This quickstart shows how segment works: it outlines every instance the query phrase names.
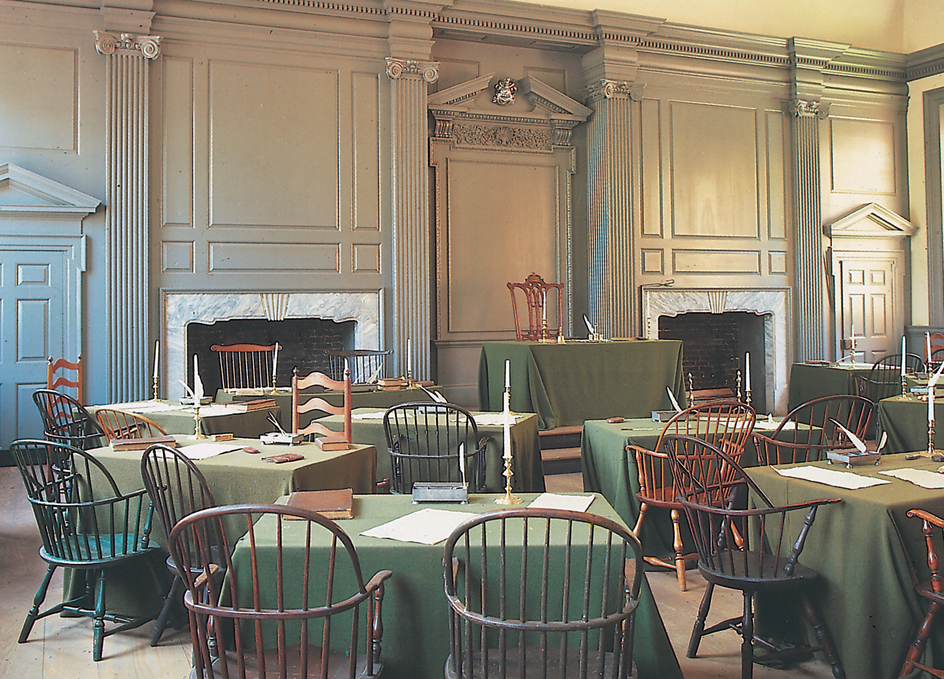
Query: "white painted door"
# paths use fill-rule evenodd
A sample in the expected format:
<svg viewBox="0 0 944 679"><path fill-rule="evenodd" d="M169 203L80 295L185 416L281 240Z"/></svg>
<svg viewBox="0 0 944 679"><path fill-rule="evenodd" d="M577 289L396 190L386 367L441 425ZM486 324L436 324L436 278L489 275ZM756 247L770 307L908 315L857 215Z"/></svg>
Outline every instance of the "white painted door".
<svg viewBox="0 0 944 679"><path fill-rule="evenodd" d="M45 387L47 356L65 356L64 334L63 291L67 289L68 266L64 253L59 250L46 251L0 247L0 377L0 448L5 449L17 438L42 437L43 430L37 410L32 400L34 389Z"/></svg>
<svg viewBox="0 0 944 679"><path fill-rule="evenodd" d="M889 354L900 353L900 343L904 325L903 309L904 305L902 273L903 269L903 254L899 252L882 252L871 254L859 252L836 252L839 273L838 300L837 308L841 309L841 317L836 325L840 328L842 355L850 353L850 338L855 337L855 361L871 363Z"/></svg>

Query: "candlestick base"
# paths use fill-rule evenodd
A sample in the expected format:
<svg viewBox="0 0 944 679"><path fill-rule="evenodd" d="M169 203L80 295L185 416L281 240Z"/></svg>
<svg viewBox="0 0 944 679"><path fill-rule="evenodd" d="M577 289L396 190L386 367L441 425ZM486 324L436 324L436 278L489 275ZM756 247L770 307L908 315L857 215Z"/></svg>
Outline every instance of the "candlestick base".
<svg viewBox="0 0 944 679"><path fill-rule="evenodd" d="M196 440L202 440L208 438L201 432L201 419L199 413L199 404L195 404L195 412L194 416L195 428L194 434L192 438Z"/></svg>
<svg viewBox="0 0 944 679"><path fill-rule="evenodd" d="M751 397L752 393L751 390L747 390L746 392L745 390L745 402L749 407L751 404Z"/></svg>
<svg viewBox="0 0 944 679"><path fill-rule="evenodd" d="M935 420L929 420L928 425L928 457L933 456L935 451L934 446Z"/></svg>
<svg viewBox="0 0 944 679"><path fill-rule="evenodd" d="M159 395L159 379L156 374L152 379L152 400L156 401L160 400Z"/></svg>
<svg viewBox="0 0 944 679"><path fill-rule="evenodd" d="M512 505L521 504L524 500L512 494L511 481L513 476L512 465L512 459L510 455L503 458L505 468L503 475L506 479L505 495L496 499L494 504L507 505Z"/></svg>

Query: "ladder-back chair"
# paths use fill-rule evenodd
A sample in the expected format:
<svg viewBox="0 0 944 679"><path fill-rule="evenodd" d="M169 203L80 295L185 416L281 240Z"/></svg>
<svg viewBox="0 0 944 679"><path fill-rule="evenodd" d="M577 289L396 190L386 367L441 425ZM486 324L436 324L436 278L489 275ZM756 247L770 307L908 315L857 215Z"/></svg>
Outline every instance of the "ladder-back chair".
<svg viewBox="0 0 944 679"><path fill-rule="evenodd" d="M75 362L71 362L63 358L55 359L48 357L46 389L57 390L61 387L75 389L75 399L80 403L84 403L83 392L83 371L82 358L80 354Z"/></svg>
<svg viewBox="0 0 944 679"><path fill-rule="evenodd" d="M563 285L559 283L546 283L539 274L531 273L523 283L513 282L506 283L511 295L517 340L556 340L563 332ZM519 298L522 302L519 310Z"/></svg>
<svg viewBox="0 0 944 679"><path fill-rule="evenodd" d="M292 432L308 435L319 434L329 437L342 437L348 443L352 443L351 424L351 381L349 371L345 371L344 380L335 380L324 373L316 371L304 377L298 377L298 369L294 367L292 381ZM303 427L300 426L301 415L316 411L320 411L327 414L343 416L343 432L334 431L315 420ZM342 405L334 405L317 395L307 398L300 392L315 385L325 389L341 391L343 398Z"/></svg>

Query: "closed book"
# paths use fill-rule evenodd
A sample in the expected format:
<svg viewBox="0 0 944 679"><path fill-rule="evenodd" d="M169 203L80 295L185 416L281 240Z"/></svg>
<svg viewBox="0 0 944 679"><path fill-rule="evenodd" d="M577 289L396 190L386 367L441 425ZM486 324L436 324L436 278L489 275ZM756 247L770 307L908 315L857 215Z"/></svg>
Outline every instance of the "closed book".
<svg viewBox="0 0 944 679"><path fill-rule="evenodd" d="M320 437L315 439L315 442L322 451L326 451L347 450L350 446L347 440L342 437L329 437Z"/></svg>
<svg viewBox="0 0 944 679"><path fill-rule="evenodd" d="M291 493L287 502L287 506L314 511L329 519L344 519L353 518L353 493L351 488L342 489L311 491L299 491Z"/></svg>
<svg viewBox="0 0 944 679"><path fill-rule="evenodd" d="M110 439L110 445L113 450L123 450L127 451L136 450L144 450L153 445L159 444L176 449L178 446L176 439L171 435L166 436L150 437L142 438Z"/></svg>
<svg viewBox="0 0 944 679"><path fill-rule="evenodd" d="M238 402L240 405L245 407L247 411L253 411L263 409L273 408L276 404L274 399L270 398L260 398L260 399Z"/></svg>

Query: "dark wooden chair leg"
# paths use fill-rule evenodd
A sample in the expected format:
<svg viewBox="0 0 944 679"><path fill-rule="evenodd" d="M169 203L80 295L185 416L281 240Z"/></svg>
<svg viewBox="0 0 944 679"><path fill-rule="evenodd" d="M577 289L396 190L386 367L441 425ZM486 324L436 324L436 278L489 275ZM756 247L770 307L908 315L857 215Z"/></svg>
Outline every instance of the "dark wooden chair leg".
<svg viewBox="0 0 944 679"><path fill-rule="evenodd" d="M179 577L175 575L170 589L164 600L161 610L156 621L150 642L150 646L157 646L166 627L170 613L175 603L181 597L182 583Z"/></svg>
<svg viewBox="0 0 944 679"><path fill-rule="evenodd" d="M55 565L49 564L46 573L42 582L34 597L33 604L24 622L18 641L20 643L26 642L33 625L39 616L39 610L44 600L53 574L56 569Z"/></svg>
<svg viewBox="0 0 944 679"><path fill-rule="evenodd" d="M699 607L696 620L694 624L687 651L687 658L695 658L705 627L707 616L710 610L712 594L713 594L714 583L708 582L706 585L706 589Z"/></svg>
<svg viewBox="0 0 944 679"><path fill-rule="evenodd" d="M753 631L753 594L746 591L743 593L744 607L741 628L742 643L741 648L741 675L742 679L752 679L753 673L753 640L754 636Z"/></svg>
<svg viewBox="0 0 944 679"><path fill-rule="evenodd" d="M100 570L96 573L95 598L95 604L93 642L93 660L97 662L101 660L103 655L103 645L105 633L105 627L104 620L106 608L105 607L105 579L104 570Z"/></svg>
<svg viewBox="0 0 944 679"><path fill-rule="evenodd" d="M845 674L841 663L833 640L828 628L816 609L813 605L808 596L804 595L802 597L804 612L812 627L819 645L823 651L827 661L831 665L833 675L835 679L845 679Z"/></svg>
<svg viewBox="0 0 944 679"><path fill-rule="evenodd" d="M906 676L912 672L916 662L920 657L927 639L929 635L932 623L940 606L935 602L930 602L927 614L918 629L917 636L910 646L899 675L901 677Z"/></svg>

